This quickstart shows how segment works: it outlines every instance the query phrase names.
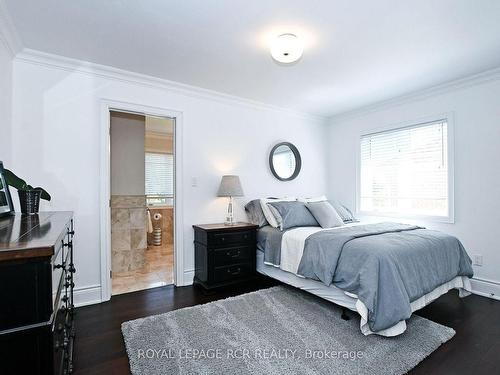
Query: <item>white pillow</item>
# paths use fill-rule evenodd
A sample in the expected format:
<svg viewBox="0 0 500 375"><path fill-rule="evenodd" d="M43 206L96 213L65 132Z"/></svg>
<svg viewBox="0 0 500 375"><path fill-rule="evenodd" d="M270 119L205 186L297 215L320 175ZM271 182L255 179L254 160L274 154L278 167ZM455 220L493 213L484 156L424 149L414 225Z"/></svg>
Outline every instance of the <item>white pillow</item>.
<svg viewBox="0 0 500 375"><path fill-rule="evenodd" d="M327 201L328 200L326 196L324 195L321 196L308 198L300 198L296 199L300 202L305 203L311 203L316 202Z"/></svg>
<svg viewBox="0 0 500 375"><path fill-rule="evenodd" d="M269 202L291 201L295 201L298 199L294 197L283 197L285 198L273 199L260 199L260 203L265 217L270 225L276 228L278 228L279 224L276 218L275 217L267 204Z"/></svg>

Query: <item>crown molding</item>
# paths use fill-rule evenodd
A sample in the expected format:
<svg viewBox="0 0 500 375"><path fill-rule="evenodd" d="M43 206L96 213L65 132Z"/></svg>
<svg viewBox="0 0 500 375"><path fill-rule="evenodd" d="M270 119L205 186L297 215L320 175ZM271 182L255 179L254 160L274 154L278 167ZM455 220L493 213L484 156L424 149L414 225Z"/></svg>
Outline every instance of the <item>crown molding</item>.
<svg viewBox="0 0 500 375"><path fill-rule="evenodd" d="M326 124L327 117L301 112L286 108L271 105L249 99L181 83L117 68L62 56L25 48L21 52L16 55L15 60L21 62L87 75L128 83L166 90L186 96L191 97L211 100L227 104L240 105L254 109L267 110L283 113L296 117L323 124Z"/></svg>
<svg viewBox="0 0 500 375"><path fill-rule="evenodd" d="M415 101L420 101L431 97L448 93L493 81L500 80L500 67L451 81L407 94L399 96L357 108L353 110L344 112L328 117L329 124L339 121L342 121L358 117L382 110L402 105Z"/></svg>
<svg viewBox="0 0 500 375"><path fill-rule="evenodd" d="M13 57L23 49L22 41L18 34L13 22L8 11L4 1L0 0L0 42L2 42L8 50L12 57Z"/></svg>

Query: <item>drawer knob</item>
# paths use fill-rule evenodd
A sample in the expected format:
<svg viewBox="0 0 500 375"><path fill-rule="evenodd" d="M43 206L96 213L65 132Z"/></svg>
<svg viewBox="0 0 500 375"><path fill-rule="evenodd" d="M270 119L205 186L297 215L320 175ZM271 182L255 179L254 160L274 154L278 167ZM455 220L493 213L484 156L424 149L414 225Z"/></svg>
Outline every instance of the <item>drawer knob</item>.
<svg viewBox="0 0 500 375"><path fill-rule="evenodd" d="M240 250L237 251L231 254L231 252L229 251L225 254L228 256L235 258L240 256L241 252Z"/></svg>
<svg viewBox="0 0 500 375"><path fill-rule="evenodd" d="M226 271L232 275L238 275L240 273L241 269L241 268L238 267L236 270L237 271L233 271L230 269L229 269Z"/></svg>

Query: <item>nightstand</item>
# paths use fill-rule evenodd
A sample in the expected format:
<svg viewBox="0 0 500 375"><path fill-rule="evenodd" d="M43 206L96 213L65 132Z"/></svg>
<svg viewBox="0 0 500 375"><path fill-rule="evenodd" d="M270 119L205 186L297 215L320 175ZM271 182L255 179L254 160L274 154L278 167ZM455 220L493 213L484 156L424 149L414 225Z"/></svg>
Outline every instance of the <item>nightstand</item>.
<svg viewBox="0 0 500 375"><path fill-rule="evenodd" d="M195 272L194 283L202 286L207 289L211 289L251 280L255 277L256 249L256 233L258 226L247 223L235 223L234 225L214 224L194 225L195 267Z"/></svg>

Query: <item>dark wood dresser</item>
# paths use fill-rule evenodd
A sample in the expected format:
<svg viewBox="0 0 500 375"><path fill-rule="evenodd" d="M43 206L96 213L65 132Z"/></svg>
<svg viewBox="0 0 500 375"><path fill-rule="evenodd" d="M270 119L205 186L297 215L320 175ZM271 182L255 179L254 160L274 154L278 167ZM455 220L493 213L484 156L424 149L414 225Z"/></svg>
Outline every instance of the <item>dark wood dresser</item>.
<svg viewBox="0 0 500 375"><path fill-rule="evenodd" d="M194 283L202 286L207 289L211 289L251 280L255 277L256 249L256 231L258 226L246 223L237 223L233 225L216 224L194 225L195 267L195 272Z"/></svg>
<svg viewBox="0 0 500 375"><path fill-rule="evenodd" d="M73 261L73 214L69 212L43 212L33 215L17 215L0 218L0 374L68 374L72 372L72 356L74 336L73 316L74 312L73 295L75 267Z"/></svg>

